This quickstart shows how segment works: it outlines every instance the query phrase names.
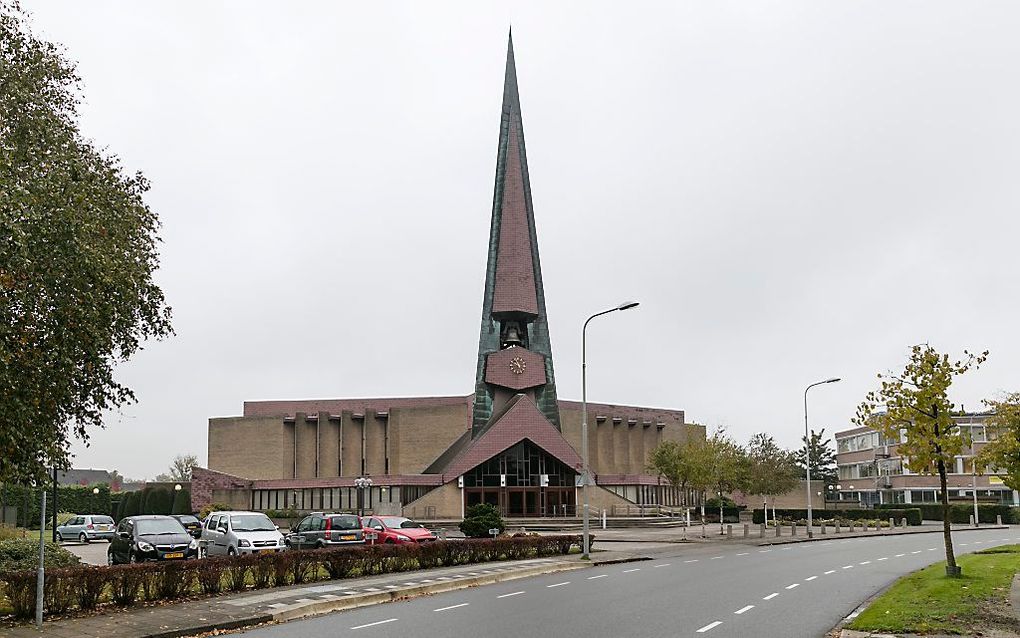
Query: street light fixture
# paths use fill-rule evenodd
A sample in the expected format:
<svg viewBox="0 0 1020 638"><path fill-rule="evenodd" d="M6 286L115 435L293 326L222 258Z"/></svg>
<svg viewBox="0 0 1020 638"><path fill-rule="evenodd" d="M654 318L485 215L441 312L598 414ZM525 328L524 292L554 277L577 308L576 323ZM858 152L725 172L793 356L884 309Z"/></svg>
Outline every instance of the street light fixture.
<svg viewBox="0 0 1020 638"><path fill-rule="evenodd" d="M359 516L364 516L364 490L372 486L372 479L369 477L359 477L354 480L355 487L358 489L358 502Z"/></svg>
<svg viewBox="0 0 1020 638"><path fill-rule="evenodd" d="M177 483L176 485L175 483L174 489L177 493L178 492L182 490L182 485L179 483Z"/></svg>
<svg viewBox="0 0 1020 638"><path fill-rule="evenodd" d="M589 520L589 500L588 485L590 481L590 476L588 442L588 428L586 398L586 330L589 322L596 317L613 312L631 309L638 306L640 302L631 301L620 304L616 307L593 314L584 322L582 330L582 483L583 505L583 532L582 557L588 560L590 547Z"/></svg>
<svg viewBox="0 0 1020 638"><path fill-rule="evenodd" d="M829 379L811 384L806 387L804 393L804 411L805 433L805 458L807 501L807 535L809 538L813 537L812 526L812 512L811 487L810 482L811 478L810 471L811 467L810 450L810 445L811 441L808 424L808 402L807 398L808 392L811 388L820 385L838 382L842 379L833 377Z"/></svg>

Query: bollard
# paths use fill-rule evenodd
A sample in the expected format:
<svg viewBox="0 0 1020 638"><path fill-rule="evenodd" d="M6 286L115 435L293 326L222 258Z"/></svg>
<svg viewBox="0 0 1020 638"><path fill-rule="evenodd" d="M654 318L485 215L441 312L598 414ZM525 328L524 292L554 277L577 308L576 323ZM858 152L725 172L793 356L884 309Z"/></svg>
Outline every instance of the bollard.
<svg viewBox="0 0 1020 638"><path fill-rule="evenodd" d="M854 533L856 530L856 521L851 521L850 526L850 530L849 528L850 533Z"/></svg>
<svg viewBox="0 0 1020 638"><path fill-rule="evenodd" d="M1001 514L1000 514L996 516L996 525L998 526L1002 526L1002 518Z"/></svg>
<svg viewBox="0 0 1020 638"><path fill-rule="evenodd" d="M821 535L826 535L826 523L823 521L821 524Z"/></svg>
<svg viewBox="0 0 1020 638"><path fill-rule="evenodd" d="M835 528L834 533L838 535L841 531L841 525L839 519L836 519L834 526Z"/></svg>
<svg viewBox="0 0 1020 638"><path fill-rule="evenodd" d="M743 527L743 537L748 539L749 535L749 524L744 524Z"/></svg>
<svg viewBox="0 0 1020 638"><path fill-rule="evenodd" d="M775 531L775 535L777 538L780 537L781 533L781 525L777 523L776 526Z"/></svg>
<svg viewBox="0 0 1020 638"><path fill-rule="evenodd" d="M727 530L726 534L727 538L732 538L733 534L733 528L732 524L728 524L726 530L727 528Z"/></svg>
<svg viewBox="0 0 1020 638"><path fill-rule="evenodd" d="M797 536L797 523L795 522L792 526L791 531L792 529L791 535L795 537Z"/></svg>
<svg viewBox="0 0 1020 638"><path fill-rule="evenodd" d="M901 526L902 528L906 528L907 526L907 520L904 516L902 519L901 517Z"/></svg>
<svg viewBox="0 0 1020 638"><path fill-rule="evenodd" d="M766 526L764 523L760 524L760 533L759 537L764 539L766 531Z"/></svg>
<svg viewBox="0 0 1020 638"><path fill-rule="evenodd" d="M972 513L969 517L969 523L971 527L975 526L975 520L973 515Z"/></svg>
<svg viewBox="0 0 1020 638"><path fill-rule="evenodd" d="M895 519L892 517L890 517L889 520L889 527L890 529L894 529L895 527Z"/></svg>

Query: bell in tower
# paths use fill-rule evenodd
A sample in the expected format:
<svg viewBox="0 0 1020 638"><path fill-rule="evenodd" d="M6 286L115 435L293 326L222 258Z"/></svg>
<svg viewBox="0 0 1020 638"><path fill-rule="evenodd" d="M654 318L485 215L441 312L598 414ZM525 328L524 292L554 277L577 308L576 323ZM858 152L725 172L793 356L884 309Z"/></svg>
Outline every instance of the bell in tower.
<svg viewBox="0 0 1020 638"><path fill-rule="evenodd" d="M501 338L501 349L505 349L516 346L523 347L527 347L522 337L523 331L518 321L509 321L503 324Z"/></svg>

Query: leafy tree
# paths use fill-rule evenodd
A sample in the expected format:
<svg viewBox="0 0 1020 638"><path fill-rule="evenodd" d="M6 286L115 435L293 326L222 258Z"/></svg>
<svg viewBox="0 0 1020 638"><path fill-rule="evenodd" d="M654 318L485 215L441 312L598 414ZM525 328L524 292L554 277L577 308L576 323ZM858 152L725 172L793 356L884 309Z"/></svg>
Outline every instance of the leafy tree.
<svg viewBox="0 0 1020 638"><path fill-rule="evenodd" d="M173 505L170 513L175 514L187 514L192 513L190 491L185 488L174 492Z"/></svg>
<svg viewBox="0 0 1020 638"><path fill-rule="evenodd" d="M948 393L954 379L979 366L986 360L988 352L976 355L964 351L964 358L953 362L949 356L938 352L930 344L912 346L910 359L901 374L879 374L880 388L868 393L858 408L854 423L878 430L887 438L899 438L902 431L904 436L898 450L910 470L919 473L938 474L940 482L947 576L960 576L961 570L956 563L951 534L951 520L947 487L947 466L971 444L969 432L958 427L951 418L955 405L950 401Z"/></svg>
<svg viewBox="0 0 1020 638"><path fill-rule="evenodd" d="M663 441L652 450L649 456L648 469L667 480L671 487L679 490L686 506L688 488L693 486L695 473L701 470L701 465L699 459L704 453L705 441L698 439L688 439L682 442L670 441Z"/></svg>
<svg viewBox="0 0 1020 638"><path fill-rule="evenodd" d="M747 463L744 450L727 436L724 429L718 428L692 458L694 466L691 476L691 486L704 494L710 491L721 496L745 487L747 476ZM720 531L723 530L723 512L720 499ZM704 520L704 504L702 510L702 520Z"/></svg>
<svg viewBox="0 0 1020 638"><path fill-rule="evenodd" d="M767 497L787 493L798 485L795 463L791 453L779 447L771 436L765 433L753 434L747 450L747 474L746 487L748 494L762 497L767 520Z"/></svg>
<svg viewBox="0 0 1020 638"><path fill-rule="evenodd" d="M169 309L152 276L158 264L158 219L142 199L150 184L141 174L127 175L116 157L100 151L78 131L79 80L73 65L54 44L38 39L29 29L27 18L16 2L0 1L0 289L0 480L27 483L44 480L49 467L69 468L70 439L76 437L87 443L90 428L102 426L103 413L135 400L132 390L114 380L114 363L130 358L146 339L172 335Z"/></svg>
<svg viewBox="0 0 1020 638"><path fill-rule="evenodd" d="M167 473L163 473L156 476L156 481L167 482L187 482L191 480L191 476L192 468L199 465L197 456L192 454L175 456Z"/></svg>
<svg viewBox="0 0 1020 638"><path fill-rule="evenodd" d="M498 509L493 504L481 503L467 508L464 519L459 526L462 533L471 538L482 538L489 537L489 529L499 529L501 534L506 527Z"/></svg>
<svg viewBox="0 0 1020 638"><path fill-rule="evenodd" d="M805 437L801 437L803 445L795 456L795 462L798 469L800 478L806 478L805 453L809 450L812 480L823 481L825 486L833 485L838 482L838 476L835 455L835 451L831 438L825 438L825 428L818 432L811 430L810 435L810 441Z"/></svg>
<svg viewBox="0 0 1020 638"><path fill-rule="evenodd" d="M1020 393L1015 392L1008 394L1000 400L984 401L993 413L985 422L990 437L995 437L982 449L977 459L978 467L993 467L1005 473L1003 481L1012 490L1020 490Z"/></svg>

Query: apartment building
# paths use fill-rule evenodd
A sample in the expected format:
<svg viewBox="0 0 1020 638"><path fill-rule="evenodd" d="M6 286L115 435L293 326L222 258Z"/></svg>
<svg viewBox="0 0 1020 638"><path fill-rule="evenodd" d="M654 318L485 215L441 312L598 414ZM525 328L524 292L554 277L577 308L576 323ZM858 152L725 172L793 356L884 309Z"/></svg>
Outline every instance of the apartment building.
<svg viewBox="0 0 1020 638"><path fill-rule="evenodd" d="M879 504L939 503L939 479L937 475L918 474L910 471L898 449L901 437L889 438L868 427L859 427L835 433L838 484L832 487L840 500L856 501L867 507ZM992 468L979 475L975 473L973 458L996 434L985 425L989 412L973 412L954 416L953 420L961 429L970 432L973 446L956 457L948 469L948 493L950 501L972 502L976 489L978 501L984 503L1020 505L1020 495L1006 486L1001 476Z"/></svg>

